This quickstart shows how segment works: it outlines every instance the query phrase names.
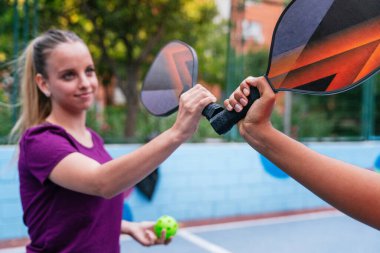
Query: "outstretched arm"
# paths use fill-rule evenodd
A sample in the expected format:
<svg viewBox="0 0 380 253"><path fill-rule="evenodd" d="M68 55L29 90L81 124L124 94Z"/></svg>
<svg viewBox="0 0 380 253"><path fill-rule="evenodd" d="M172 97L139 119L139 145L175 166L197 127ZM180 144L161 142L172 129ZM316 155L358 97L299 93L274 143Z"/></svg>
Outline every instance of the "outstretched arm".
<svg viewBox="0 0 380 253"><path fill-rule="evenodd" d="M153 171L183 143L191 137L196 130L202 116L200 112L209 104L216 101L216 97L199 84L181 95L176 121L172 127L135 151L103 164L100 164L96 161L80 153L73 153L67 156L58 163L51 173L49 177L54 183L71 190L87 194L110 198L133 186Z"/></svg>
<svg viewBox="0 0 380 253"><path fill-rule="evenodd" d="M243 81L236 91L225 102L226 107L231 109L234 108L239 110L245 104L244 100L251 84L259 89L261 96L253 105L248 112L246 118L239 123L239 130L244 139L255 149L300 183L333 206L352 217L377 229L380 229L380 174L325 156L314 151L277 130L273 128L270 122L270 117L275 101L275 96L270 86L264 78L250 78Z"/></svg>

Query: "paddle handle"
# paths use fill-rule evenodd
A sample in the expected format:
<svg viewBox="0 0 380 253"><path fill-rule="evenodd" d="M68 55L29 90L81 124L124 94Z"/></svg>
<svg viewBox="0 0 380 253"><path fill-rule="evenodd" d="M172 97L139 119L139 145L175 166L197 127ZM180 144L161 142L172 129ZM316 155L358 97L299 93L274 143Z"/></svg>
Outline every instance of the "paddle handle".
<svg viewBox="0 0 380 253"><path fill-rule="evenodd" d="M231 111L224 109L221 105L214 103L209 104L202 112L202 113L209 121L214 130L220 135L227 133L233 126L246 116L247 113L253 102L259 98L260 94L257 88L250 86L250 94L248 97L248 103L241 112Z"/></svg>

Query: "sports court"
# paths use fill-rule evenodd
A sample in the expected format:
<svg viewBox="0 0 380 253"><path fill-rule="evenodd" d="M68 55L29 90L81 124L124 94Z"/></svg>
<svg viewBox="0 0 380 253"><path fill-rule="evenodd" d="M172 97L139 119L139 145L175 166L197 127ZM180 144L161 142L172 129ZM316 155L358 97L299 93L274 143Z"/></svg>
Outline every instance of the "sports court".
<svg viewBox="0 0 380 253"><path fill-rule="evenodd" d="M260 219L190 227L181 228L178 234L169 246L161 246L146 248L141 246L126 236L121 238L121 246L122 252L140 253L175 253L179 252L184 253L248 253L257 252L273 253L280 252L284 253L297 252L309 252L313 253L330 252L339 252L352 253L361 252L372 253L379 252L380 248L380 239L378 235L378 231L360 223L348 217L337 211L327 211ZM11 249L1 249L0 253L20 253L25 252L23 248L15 248Z"/></svg>
<svg viewBox="0 0 380 253"><path fill-rule="evenodd" d="M283 217L270 218L250 221L233 222L225 224L197 226L197 227L183 228L170 246L145 249L130 240L125 240L122 245L129 249L125 252L181 252L188 253L195 252L204 253L208 252L221 253L241 253L264 252L269 253L282 252L286 253L295 252L347 252L345 253L363 252L374 253L380 251L380 239L376 230L368 227L336 211L328 211L315 213L294 215Z"/></svg>

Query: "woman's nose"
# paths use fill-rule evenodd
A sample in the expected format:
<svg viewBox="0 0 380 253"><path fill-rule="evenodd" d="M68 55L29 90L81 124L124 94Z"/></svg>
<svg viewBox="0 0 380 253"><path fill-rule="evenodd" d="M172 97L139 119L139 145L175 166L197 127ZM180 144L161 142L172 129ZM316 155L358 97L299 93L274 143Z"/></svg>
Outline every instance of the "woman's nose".
<svg viewBox="0 0 380 253"><path fill-rule="evenodd" d="M89 77L85 75L81 75L79 84L80 88L86 88L90 86L91 82L91 78L89 78Z"/></svg>

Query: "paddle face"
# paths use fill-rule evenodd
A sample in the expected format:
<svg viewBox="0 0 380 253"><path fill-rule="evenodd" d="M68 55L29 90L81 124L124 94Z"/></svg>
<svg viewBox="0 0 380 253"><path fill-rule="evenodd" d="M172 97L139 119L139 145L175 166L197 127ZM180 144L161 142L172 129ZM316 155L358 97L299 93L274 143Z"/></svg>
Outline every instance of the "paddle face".
<svg viewBox="0 0 380 253"><path fill-rule="evenodd" d="M380 0L294 0L288 6L277 23L271 46L269 63L266 76L274 91L291 91L303 93L324 95L338 93L351 89L378 71L380 67ZM178 108L178 99L181 93L193 86L197 78L197 58L193 49L187 45L178 41L169 44L163 48L151 67L145 80L142 95L143 104L154 115L163 116L171 114ZM251 92L248 104L240 113L227 111L217 104L211 104L205 108L202 114L206 116L217 133L223 134L229 131L240 119L244 118L250 106L260 95L256 88L251 87Z"/></svg>
<svg viewBox="0 0 380 253"><path fill-rule="evenodd" d="M191 88L195 83L197 79L198 67L197 57L195 51L188 45L180 41L172 41L162 48L150 68L144 80L141 96L141 100L143 104L150 113L156 116L167 116L174 112L178 109L179 98L181 94Z"/></svg>
<svg viewBox="0 0 380 253"><path fill-rule="evenodd" d="M286 90L304 93L319 94L329 94L338 93L353 88L379 70L380 60L380 0L294 0L283 13L276 27L272 41L270 60L266 76L272 87L276 91L282 91Z"/></svg>

